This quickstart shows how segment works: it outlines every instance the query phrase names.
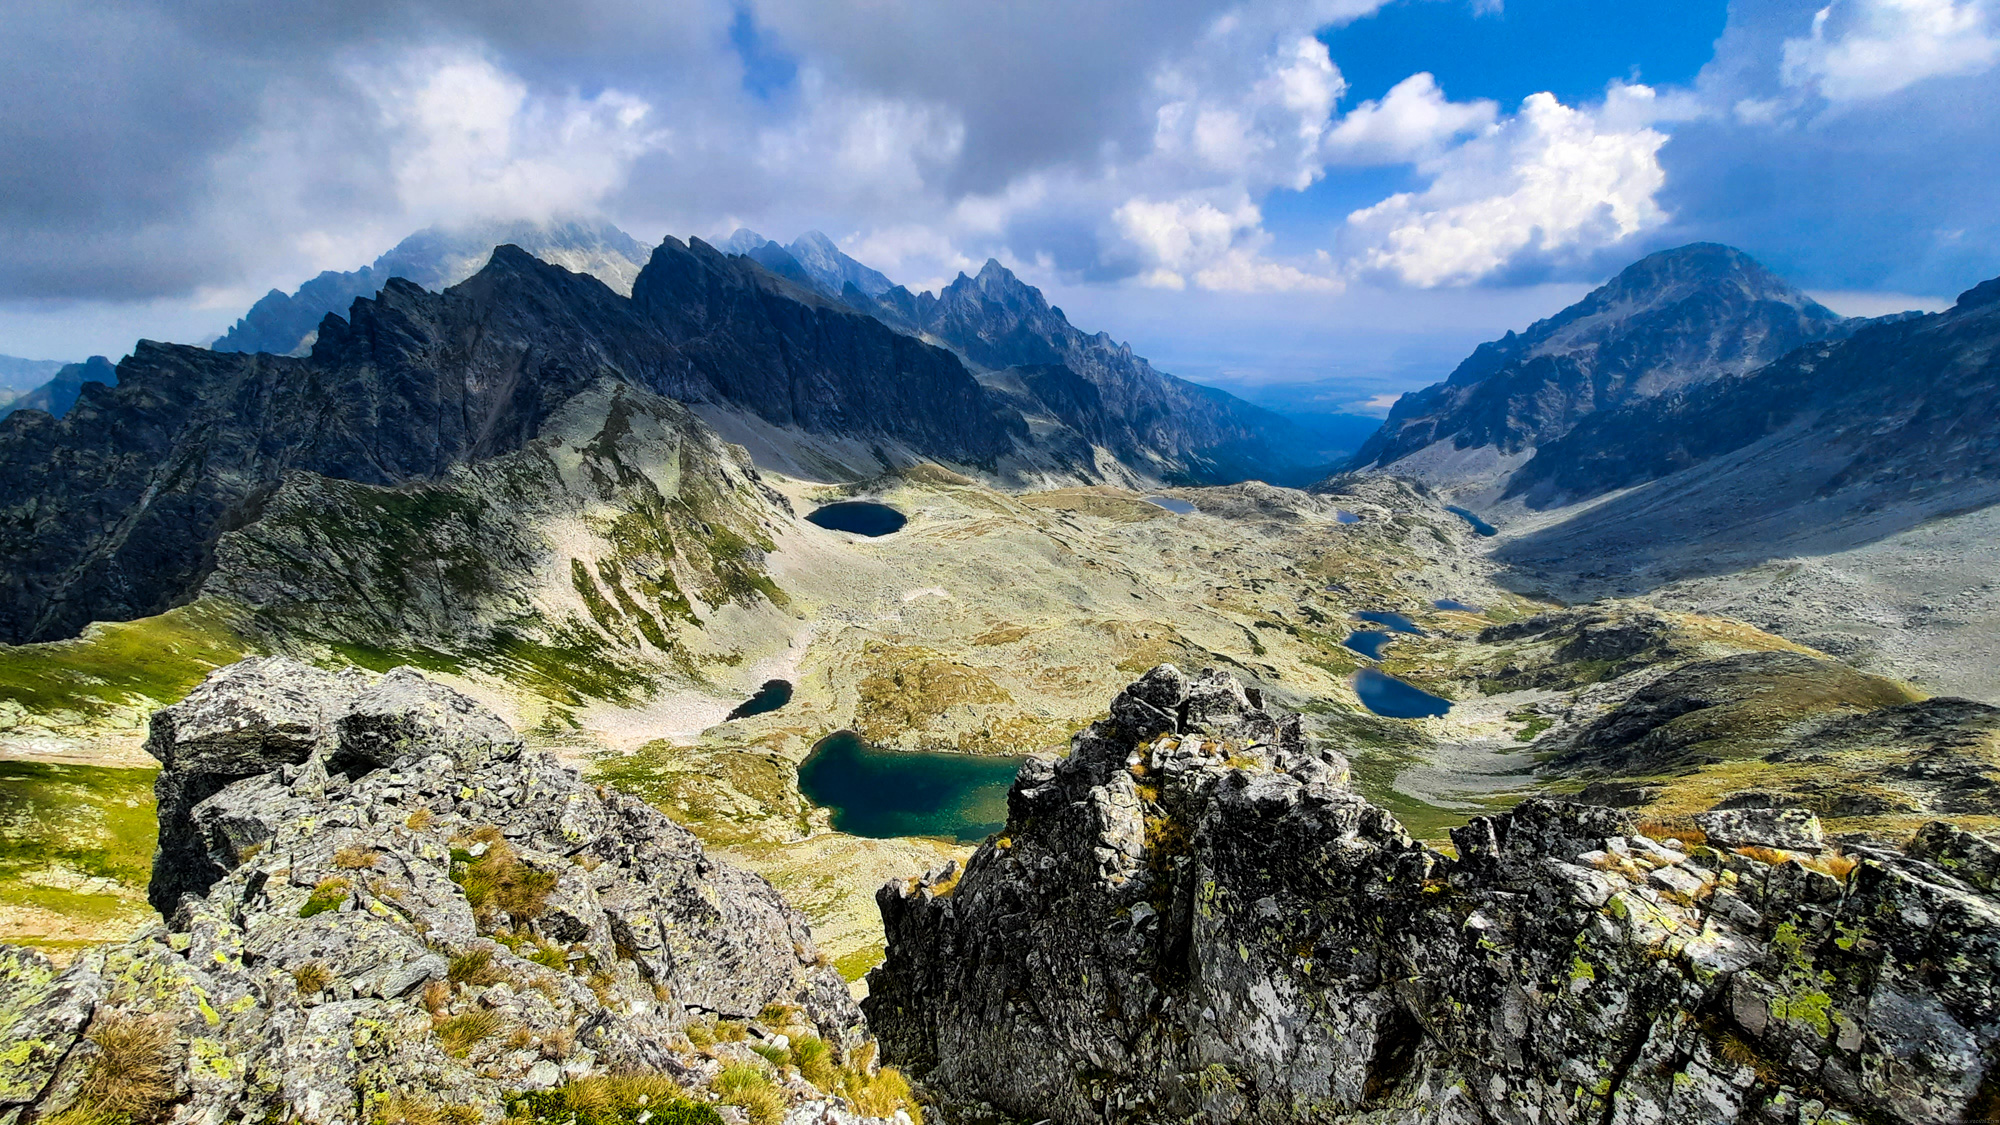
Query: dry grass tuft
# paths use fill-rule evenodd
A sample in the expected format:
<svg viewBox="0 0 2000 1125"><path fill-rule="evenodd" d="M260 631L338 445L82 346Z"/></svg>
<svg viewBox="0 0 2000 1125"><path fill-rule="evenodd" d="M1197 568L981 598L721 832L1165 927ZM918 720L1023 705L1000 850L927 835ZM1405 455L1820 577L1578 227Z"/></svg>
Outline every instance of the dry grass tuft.
<svg viewBox="0 0 2000 1125"><path fill-rule="evenodd" d="M436 817L430 808L419 808L406 819L406 826L414 830L422 830L428 827Z"/></svg>
<svg viewBox="0 0 2000 1125"><path fill-rule="evenodd" d="M360 870L371 869L379 856L375 849L362 845L350 845L339 849L335 854L334 859L335 865L343 869Z"/></svg>
<svg viewBox="0 0 2000 1125"><path fill-rule="evenodd" d="M723 1117L711 1106L691 1102L673 1080L662 1074L641 1072L587 1077L551 1089L518 1095L507 1102L507 1125L537 1125L560 1122L569 1125L630 1125L643 1120L647 1125L722 1125Z"/></svg>
<svg viewBox="0 0 2000 1125"><path fill-rule="evenodd" d="M1709 841L1706 833L1690 817L1672 816L1641 821L1636 831L1657 841L1671 839L1678 841L1690 849L1706 845Z"/></svg>
<svg viewBox="0 0 2000 1125"><path fill-rule="evenodd" d="M446 981L481 986L493 984L502 979L502 974L493 966L493 951L488 948L475 948L449 957Z"/></svg>
<svg viewBox="0 0 2000 1125"><path fill-rule="evenodd" d="M73 1102L67 1109L43 1119L46 1125L145 1125L165 1119L179 1091L174 1028L162 1017L108 1013L95 1019L86 1037L96 1050Z"/></svg>
<svg viewBox="0 0 2000 1125"><path fill-rule="evenodd" d="M468 903L482 926L492 926L501 912L517 922L539 917L557 882L557 875L522 865L497 828L485 825L464 839L453 841L451 878L462 887Z"/></svg>
<svg viewBox="0 0 2000 1125"><path fill-rule="evenodd" d="M298 993L302 997L317 996L333 979L332 969L323 962L315 960L303 964L292 972Z"/></svg>
<svg viewBox="0 0 2000 1125"><path fill-rule="evenodd" d="M503 1018L496 1012L481 1009L446 1018L434 1024L434 1030L444 1050L454 1057L463 1058L480 1042L498 1033L503 1025Z"/></svg>

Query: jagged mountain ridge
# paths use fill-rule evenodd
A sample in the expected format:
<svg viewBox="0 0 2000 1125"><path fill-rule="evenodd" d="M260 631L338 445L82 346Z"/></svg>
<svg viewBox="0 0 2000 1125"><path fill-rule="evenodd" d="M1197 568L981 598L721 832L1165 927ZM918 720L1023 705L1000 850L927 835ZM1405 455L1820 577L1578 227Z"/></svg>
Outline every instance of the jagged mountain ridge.
<svg viewBox="0 0 2000 1125"><path fill-rule="evenodd" d="M657 250L627 300L596 280L542 262L516 247L501 247L481 273L440 295L392 278L376 299L356 299L349 320L326 317L310 357L291 358L143 342L119 367L119 387L86 386L76 408L61 420L31 412L0 421L0 551L10 562L0 597L0 635L13 642L70 636L88 622L160 613L190 595L204 580L220 534L256 519L266 498L294 470L378 486L437 479L456 464L520 449L564 402L605 376L685 401L727 404L778 424L895 439L941 460L991 464L1026 430L990 398L948 352L892 331L878 321L790 285L745 260L670 239Z"/></svg>
<svg viewBox="0 0 2000 1125"><path fill-rule="evenodd" d="M1349 468L1400 471L1420 468L1421 461L1398 464L1427 449L1490 450L1496 466L1563 435L1595 413L1762 366L1803 345L1847 334L1861 322L1832 313L1737 249L1702 242L1650 255L1553 317L1479 347L1445 381L1402 396L1377 434L1352 458ZM1468 472L1462 455L1444 475Z"/></svg>
<svg viewBox="0 0 2000 1125"><path fill-rule="evenodd" d="M1968 290L1945 312L1866 325L1846 339L1803 348L1764 368L1597 415L1543 448L1514 475L1506 496L1533 509L1559 508L1621 489L1632 489L1499 549L1496 556L1531 574L1553 575L1606 566L1610 559L1634 589L1681 577L1731 570L1788 554L1817 554L1879 539L1948 513L1972 511L2000 501L2000 309L2000 278Z"/></svg>
<svg viewBox="0 0 2000 1125"><path fill-rule="evenodd" d="M850 283L868 297L876 297L895 286L887 277L846 254L823 232L809 231L799 236L787 247L746 228L739 228L719 247L727 252L751 257L775 273L798 280L833 298L839 298Z"/></svg>
<svg viewBox="0 0 2000 1125"><path fill-rule="evenodd" d="M496 245L516 244L545 261L593 276L627 296L648 255L647 247L609 223L575 221L535 222L522 220L427 228L410 236L368 265L353 271L324 271L289 294L273 289L211 346L213 350L298 355L309 350L320 321L327 315L344 315L354 299L374 296L395 276L436 292L464 281L482 268Z"/></svg>
<svg viewBox="0 0 2000 1125"><path fill-rule="evenodd" d="M1119 458L1173 481L1216 482L1250 478L1302 485L1322 461L1311 435L1289 420L1224 392L1164 374L1107 333L1087 334L1073 326L1060 308L1051 306L1038 288L1026 284L997 260L989 259L974 278L962 274L937 293L914 294L900 285L872 298L856 290L843 291L843 299L895 326L948 346L976 367L999 375L988 383L1004 389L1012 379L1025 384L1026 397L1076 432L1089 435ZM1093 389L1088 395L1075 393L1077 380Z"/></svg>

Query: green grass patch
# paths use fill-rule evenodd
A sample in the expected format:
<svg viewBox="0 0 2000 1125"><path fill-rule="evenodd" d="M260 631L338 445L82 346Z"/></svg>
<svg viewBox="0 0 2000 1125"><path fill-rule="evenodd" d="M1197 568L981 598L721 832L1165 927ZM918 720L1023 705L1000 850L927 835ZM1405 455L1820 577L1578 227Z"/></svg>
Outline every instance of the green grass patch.
<svg viewBox="0 0 2000 1125"><path fill-rule="evenodd" d="M96 717L134 706L151 709L178 701L211 671L260 650L233 626L234 608L213 602L199 602L135 621L92 624L76 639L19 646L0 646L0 699L12 700L32 714L45 714L67 711Z"/></svg>
<svg viewBox="0 0 2000 1125"><path fill-rule="evenodd" d="M157 769L103 767L0 760L0 902L37 906L71 916L103 920L129 909L129 905L116 896L75 892L26 883L23 877L51 867L112 880L134 891L143 890L149 881L157 828L153 788Z"/></svg>

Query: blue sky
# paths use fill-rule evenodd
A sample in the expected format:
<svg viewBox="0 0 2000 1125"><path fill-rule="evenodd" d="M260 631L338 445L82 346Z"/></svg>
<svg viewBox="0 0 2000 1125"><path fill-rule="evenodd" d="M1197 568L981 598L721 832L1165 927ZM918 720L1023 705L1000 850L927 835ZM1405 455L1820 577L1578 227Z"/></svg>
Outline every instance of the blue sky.
<svg viewBox="0 0 2000 1125"><path fill-rule="evenodd" d="M1063 304L1083 328L1110 330L1170 370L1238 388L1266 386L1348 407L1441 377L1471 345L1550 313L1645 252L1705 238L1736 244L1845 312L1932 306L1999 270L2000 0L1116 0L965 5L886 0L859 7L808 0L364 0L293 8L240 0L121 0L80 21L62 0L21 0L0 20L0 330L0 353L62 359L123 352L137 336L200 341L221 331L264 290L365 263L416 228L477 218L604 216L647 241L669 234L720 238L740 224L783 238L818 228L897 280L928 288L997 256Z"/></svg>

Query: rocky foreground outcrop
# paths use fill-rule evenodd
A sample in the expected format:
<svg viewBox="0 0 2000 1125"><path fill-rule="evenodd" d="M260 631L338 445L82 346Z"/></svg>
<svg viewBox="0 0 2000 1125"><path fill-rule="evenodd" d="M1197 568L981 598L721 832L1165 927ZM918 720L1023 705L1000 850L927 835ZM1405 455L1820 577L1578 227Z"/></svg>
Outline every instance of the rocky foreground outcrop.
<svg viewBox="0 0 2000 1125"><path fill-rule="evenodd" d="M166 766L159 779L161 831L152 895L170 920L123 944L88 950L60 974L37 954L0 947L0 1121L9 1125L79 1108L85 1120L322 1122L499 1120L510 1098L597 1075L641 1073L692 1090L712 1081L733 1061L761 1066L746 1046L693 1041L758 1039L771 1052L811 1037L822 1080L843 1056L865 1069L859 1015L840 976L818 956L806 921L761 878L708 858L693 836L638 800L588 785L547 755L527 750L503 721L475 702L406 668L380 676L327 672L276 657L221 668L182 702L155 715L148 747ZM786 1071L759 1088L767 1121L786 1103L820 1095Z"/></svg>
<svg viewBox="0 0 2000 1125"><path fill-rule="evenodd" d="M1902 848L1829 850L1814 815L1803 809L1727 809L1697 817L1674 838L1644 832L1621 810L1537 799L1454 831L1455 856L1414 841L1394 818L1349 790L1340 755L1312 747L1226 675L1160 666L1126 689L1063 759L1031 759L1012 788L1008 828L977 851L966 868L882 889L889 948L863 1006L890 1059L909 1066L945 1104L1068 1123L1127 1121L1772 1122L1992 1120L2000 1103L2000 848L1939 821Z"/></svg>

